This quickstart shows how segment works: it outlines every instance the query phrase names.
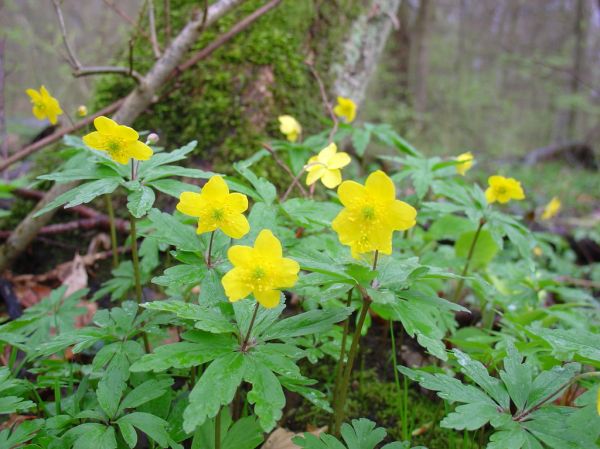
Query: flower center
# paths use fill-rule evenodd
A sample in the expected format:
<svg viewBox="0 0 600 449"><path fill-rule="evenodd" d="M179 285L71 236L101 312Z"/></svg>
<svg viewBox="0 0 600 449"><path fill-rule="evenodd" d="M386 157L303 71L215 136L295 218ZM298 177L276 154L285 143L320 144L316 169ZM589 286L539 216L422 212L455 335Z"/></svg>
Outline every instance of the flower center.
<svg viewBox="0 0 600 449"><path fill-rule="evenodd" d="M216 208L212 210L212 217L215 221L219 222L223 220L225 215L225 214L223 210L224 209Z"/></svg>
<svg viewBox="0 0 600 449"><path fill-rule="evenodd" d="M362 217L366 220L373 220L375 217L375 210L373 206L364 206L362 209Z"/></svg>
<svg viewBox="0 0 600 449"><path fill-rule="evenodd" d="M260 281L265 277L266 273L264 269L262 267L258 266L259 267L255 267L252 272L252 278L256 281Z"/></svg>
<svg viewBox="0 0 600 449"><path fill-rule="evenodd" d="M36 108L40 109L41 110L45 110L46 108L46 107L45 103L41 102L37 103L35 103Z"/></svg>
<svg viewBox="0 0 600 449"><path fill-rule="evenodd" d="M507 192L507 188L505 186L501 186L497 188L497 194L502 195L506 194Z"/></svg>

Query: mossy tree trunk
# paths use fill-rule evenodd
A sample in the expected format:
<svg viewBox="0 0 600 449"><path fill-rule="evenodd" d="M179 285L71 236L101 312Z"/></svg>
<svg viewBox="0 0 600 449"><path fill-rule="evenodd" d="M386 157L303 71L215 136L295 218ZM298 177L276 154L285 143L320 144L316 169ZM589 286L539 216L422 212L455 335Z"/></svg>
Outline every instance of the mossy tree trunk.
<svg viewBox="0 0 600 449"><path fill-rule="evenodd" d="M216 170L227 171L231 162L248 156L256 151L260 139L269 134L278 136L277 116L290 113L299 119L307 133L321 130L324 111L317 84L305 62L310 60L328 88L331 100L337 95L349 96L359 103L363 100L365 88L391 29L400 0L284 0L278 8L263 17L247 31L219 50L206 61L182 75L175 89L161 93L160 99L135 122L137 128L157 131L166 145L178 145L194 139L199 140L199 156ZM232 14L206 30L193 50L198 50L264 2L256 0L248 0ZM111 76L102 79L95 99L100 107L131 89L130 81ZM195 0L171 0L169 28L177 30L198 4ZM153 56L153 49L148 41L138 39L134 48L134 68L143 73ZM165 42L163 2L155 2L159 42Z"/></svg>

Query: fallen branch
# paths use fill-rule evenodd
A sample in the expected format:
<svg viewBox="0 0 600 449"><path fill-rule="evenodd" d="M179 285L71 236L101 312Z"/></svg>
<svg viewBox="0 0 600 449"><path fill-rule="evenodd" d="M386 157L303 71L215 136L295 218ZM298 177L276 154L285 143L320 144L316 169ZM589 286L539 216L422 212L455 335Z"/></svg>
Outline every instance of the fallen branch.
<svg viewBox="0 0 600 449"><path fill-rule="evenodd" d="M53 235L60 234L76 230L88 230L98 228L103 228L108 230L110 226L109 218L105 216L99 216L92 218L86 218L63 223L59 223L46 226L39 228L38 235ZM115 229L119 232L126 234L129 230L128 224L124 220L120 220L115 223ZM0 231L0 239L5 239L10 237L13 233L13 231Z"/></svg>

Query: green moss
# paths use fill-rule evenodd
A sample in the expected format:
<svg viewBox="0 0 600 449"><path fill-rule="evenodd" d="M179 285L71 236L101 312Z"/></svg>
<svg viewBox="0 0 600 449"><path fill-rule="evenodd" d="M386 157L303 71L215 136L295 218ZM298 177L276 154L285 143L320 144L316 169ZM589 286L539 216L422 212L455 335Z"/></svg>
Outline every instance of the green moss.
<svg viewBox="0 0 600 449"><path fill-rule="evenodd" d="M314 55L315 66L327 85L327 74L350 22L362 8L362 0L340 0L335 2L284 0L280 6L263 17L250 28L218 50L209 58L181 75L177 82L177 88L166 87L161 100L135 122L138 129L149 129L159 132L163 141L170 146L180 145L194 139L199 140L198 153L203 159L212 161L216 170L229 172L230 162L247 157L256 151L261 138L265 133L278 136L277 116L288 112L299 119L307 133L319 131L324 112L317 85L304 62L309 55ZM202 49L219 34L229 29L232 25L264 3L258 0L250 0L203 33L193 50ZM107 76L97 85L96 106L101 107L128 93L133 86L132 81L121 77ZM198 4L196 0L176 0L171 2L173 31L180 29ZM134 47L134 68L144 74L154 59L147 39L139 38ZM162 2L156 2L159 31L163 29L160 22ZM165 41L161 33L158 40Z"/></svg>

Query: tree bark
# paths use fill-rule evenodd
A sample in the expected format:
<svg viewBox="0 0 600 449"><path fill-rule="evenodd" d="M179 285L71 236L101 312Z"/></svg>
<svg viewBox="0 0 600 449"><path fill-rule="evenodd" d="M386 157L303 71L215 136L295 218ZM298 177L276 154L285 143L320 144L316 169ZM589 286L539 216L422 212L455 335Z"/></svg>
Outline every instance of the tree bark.
<svg viewBox="0 0 600 449"><path fill-rule="evenodd" d="M414 36L413 40L414 46L411 57L414 61L413 78L414 105L417 113L421 115L426 111L427 105L427 82L429 66L428 63L428 39L429 23L432 17L432 9L430 0L421 0L415 25Z"/></svg>

